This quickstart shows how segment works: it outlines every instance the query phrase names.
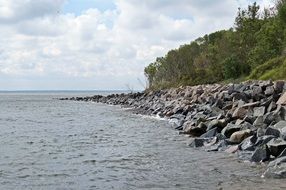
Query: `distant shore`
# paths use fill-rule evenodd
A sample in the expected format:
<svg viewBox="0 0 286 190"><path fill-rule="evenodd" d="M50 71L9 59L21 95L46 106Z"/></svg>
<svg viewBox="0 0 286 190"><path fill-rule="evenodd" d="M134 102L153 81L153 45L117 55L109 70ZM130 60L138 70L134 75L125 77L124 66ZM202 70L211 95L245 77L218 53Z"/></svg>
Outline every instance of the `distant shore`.
<svg viewBox="0 0 286 190"><path fill-rule="evenodd" d="M105 96L99 95L84 97L61 98L61 100L90 101L114 105L120 105L124 107L133 108L134 113L148 115L153 115L168 119L175 129L179 130L181 134L188 135L193 139L189 146L203 149L207 151L224 151L237 154L240 159L258 163L263 162L269 163L263 176L275 178L286 178L286 90L286 81L249 81L237 84L218 84L190 86L147 92L142 92L123 94L114 94Z"/></svg>

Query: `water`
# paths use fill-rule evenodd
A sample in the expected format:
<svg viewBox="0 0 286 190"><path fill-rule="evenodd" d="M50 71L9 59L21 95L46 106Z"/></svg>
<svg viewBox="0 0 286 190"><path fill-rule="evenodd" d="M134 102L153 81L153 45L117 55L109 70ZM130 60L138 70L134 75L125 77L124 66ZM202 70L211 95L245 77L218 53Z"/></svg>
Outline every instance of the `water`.
<svg viewBox="0 0 286 190"><path fill-rule="evenodd" d="M81 95L87 95L88 93L75 94L69 93L23 93L0 93L0 189L116 189L126 190L131 189L222 189L285 189L286 185L283 180L264 179L260 177L265 167L248 163L242 163L236 159L236 156L224 153L210 153L197 150L187 147L188 138L184 136L179 136L177 132L172 129L166 121L135 115L118 107L85 102L59 101L54 98Z"/></svg>

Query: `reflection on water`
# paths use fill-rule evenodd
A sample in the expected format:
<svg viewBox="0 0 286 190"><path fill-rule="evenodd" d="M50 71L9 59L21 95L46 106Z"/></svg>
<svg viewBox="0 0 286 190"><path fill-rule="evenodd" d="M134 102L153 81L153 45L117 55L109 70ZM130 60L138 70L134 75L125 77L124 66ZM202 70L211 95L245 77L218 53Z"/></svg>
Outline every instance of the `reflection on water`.
<svg viewBox="0 0 286 190"><path fill-rule="evenodd" d="M188 148L186 144L188 137L178 136L177 132L170 128L166 121L161 121L151 118L134 115L117 107L99 104L56 100L57 95L33 95L1 94L0 99L0 189L131 189L285 189L286 185L283 180L263 179L260 176L264 168L248 163L240 163L235 156L223 153L210 153Z"/></svg>

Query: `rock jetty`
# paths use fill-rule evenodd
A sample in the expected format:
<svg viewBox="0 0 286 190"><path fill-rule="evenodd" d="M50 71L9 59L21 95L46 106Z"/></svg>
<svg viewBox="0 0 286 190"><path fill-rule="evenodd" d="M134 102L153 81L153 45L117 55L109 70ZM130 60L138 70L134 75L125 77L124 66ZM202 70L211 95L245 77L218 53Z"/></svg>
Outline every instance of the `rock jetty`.
<svg viewBox="0 0 286 190"><path fill-rule="evenodd" d="M247 160L258 163L263 162L269 163L263 176L275 178L286 178L286 81L247 81L239 84L219 84L190 86L147 92L143 92L124 94L114 94L106 96L97 95L88 97L82 97L64 98L61 100L90 101L133 108L135 113L149 115L154 115L169 119L170 123L182 134L190 135L191 141L189 146L203 149L207 151L224 151L237 154L240 159Z"/></svg>

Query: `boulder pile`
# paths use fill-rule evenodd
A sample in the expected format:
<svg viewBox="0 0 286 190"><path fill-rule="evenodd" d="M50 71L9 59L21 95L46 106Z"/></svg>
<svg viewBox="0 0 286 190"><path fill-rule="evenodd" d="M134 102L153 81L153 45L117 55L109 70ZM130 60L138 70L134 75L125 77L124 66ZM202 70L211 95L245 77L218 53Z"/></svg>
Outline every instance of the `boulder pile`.
<svg viewBox="0 0 286 190"><path fill-rule="evenodd" d="M231 153L236 153L240 159L248 160L252 162L269 162L267 169L264 176L278 178L286 177L286 81L248 81L237 84L218 84L191 86L148 92L143 92L124 94L114 94L106 96L99 95L88 97L78 97L70 98L69 100L98 102L115 105L120 105L133 108L135 113L149 115L156 115L168 119L175 129L179 130L181 134L185 134L190 136L192 140L189 146L196 148L202 148L208 151L225 151Z"/></svg>

